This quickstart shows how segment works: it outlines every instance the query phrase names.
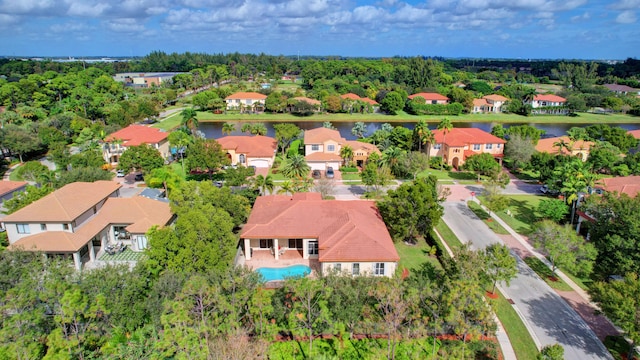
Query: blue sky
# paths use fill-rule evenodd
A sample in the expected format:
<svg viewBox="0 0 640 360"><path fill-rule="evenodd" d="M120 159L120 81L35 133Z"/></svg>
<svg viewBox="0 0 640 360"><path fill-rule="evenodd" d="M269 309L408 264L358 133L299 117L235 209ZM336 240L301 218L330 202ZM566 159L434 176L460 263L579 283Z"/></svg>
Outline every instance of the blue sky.
<svg viewBox="0 0 640 360"><path fill-rule="evenodd" d="M417 55L453 57L605 59L622 59L640 56L640 0L591 1L587 0L430 0L422 1L378 0L61 0L0 0L0 56L140 56L156 50L167 52L244 53L264 53L274 55L411 56Z"/></svg>

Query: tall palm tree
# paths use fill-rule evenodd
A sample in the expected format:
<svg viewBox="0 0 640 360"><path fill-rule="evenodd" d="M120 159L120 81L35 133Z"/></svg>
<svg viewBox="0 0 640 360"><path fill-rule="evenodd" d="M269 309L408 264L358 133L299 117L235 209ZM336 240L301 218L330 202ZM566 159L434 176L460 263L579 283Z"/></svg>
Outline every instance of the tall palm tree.
<svg viewBox="0 0 640 360"><path fill-rule="evenodd" d="M277 192L279 194L286 194L286 195L295 193L294 192L294 188L293 184L290 180L286 180L280 184L280 186Z"/></svg>
<svg viewBox="0 0 640 360"><path fill-rule="evenodd" d="M424 119L420 119L416 124L414 129L414 133L418 140L419 150L419 152L422 152L422 147L424 136L427 131L429 131L428 126L428 125Z"/></svg>
<svg viewBox="0 0 640 360"><path fill-rule="evenodd" d="M284 160L280 168L281 173L288 178L301 178L305 177L309 175L310 168L305 159L303 155L296 154Z"/></svg>
<svg viewBox="0 0 640 360"><path fill-rule="evenodd" d="M340 155L342 157L344 166L347 166L350 162L353 156L353 149L348 145L346 145L342 147L341 146Z"/></svg>
<svg viewBox="0 0 640 360"><path fill-rule="evenodd" d="M560 138L559 141L555 142L554 141L553 147L556 147L558 151L558 154L561 154L563 149L566 149L570 154L572 150L572 146L570 142L565 141L565 139L564 138Z"/></svg>
<svg viewBox="0 0 640 360"><path fill-rule="evenodd" d="M185 108L181 113L182 118L181 123L182 126L184 126L190 130L192 134L195 134L195 131L198 127L197 111L193 108Z"/></svg>
<svg viewBox="0 0 640 360"><path fill-rule="evenodd" d="M453 129L453 125L450 119L446 118L443 118L440 122L437 127L437 129L442 131L443 133L442 152L443 150L443 160L441 165L441 169L444 164L446 160L445 159L444 153L446 141L446 135Z"/></svg>
<svg viewBox="0 0 640 360"><path fill-rule="evenodd" d="M430 166L430 156L432 144L435 142L435 135L431 130L427 128L427 130L424 134L423 137L423 141L426 145L427 164L427 168L431 167Z"/></svg>
<svg viewBox="0 0 640 360"><path fill-rule="evenodd" d="M266 136L268 131L266 125L263 123L256 123L251 125L251 134L255 135L259 135Z"/></svg>
<svg viewBox="0 0 640 360"><path fill-rule="evenodd" d="M222 125L222 134L229 135L232 133L236 130L236 125L232 123L227 122Z"/></svg>
<svg viewBox="0 0 640 360"><path fill-rule="evenodd" d="M262 175L257 175L254 180L254 184L259 190L260 188L261 195L265 195L267 190L268 190L270 195L273 192L274 188L274 184L273 179L271 175L267 175L266 177Z"/></svg>
<svg viewBox="0 0 640 360"><path fill-rule="evenodd" d="M397 147L393 146L386 149L382 154L381 160L382 164L388 167L393 172L394 167L396 166L399 161L401 157L405 152L401 149Z"/></svg>

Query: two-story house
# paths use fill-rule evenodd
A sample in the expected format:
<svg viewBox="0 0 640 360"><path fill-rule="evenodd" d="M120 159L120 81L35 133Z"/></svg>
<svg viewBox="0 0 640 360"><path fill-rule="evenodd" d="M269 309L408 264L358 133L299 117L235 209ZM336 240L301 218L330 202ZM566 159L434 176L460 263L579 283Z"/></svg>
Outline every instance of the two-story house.
<svg viewBox="0 0 640 360"><path fill-rule="evenodd" d="M421 92L423 93L418 93L407 96L411 101L415 98L419 97L424 99L426 104L437 104L444 105L449 104L449 98L440 94L436 93L431 93Z"/></svg>
<svg viewBox="0 0 640 360"><path fill-rule="evenodd" d="M559 154L575 156L579 158L583 161L587 160L590 153L590 149L594 144L594 142L581 140L573 141L567 136L540 139L535 147L536 151L541 152L545 152L551 154Z"/></svg>
<svg viewBox="0 0 640 360"><path fill-rule="evenodd" d="M222 137L216 140L227 154L227 156L231 162L231 165L241 165L246 167L253 166L257 168L270 168L273 164L277 147L277 143L274 138L265 136L258 135L256 136L228 136Z"/></svg>
<svg viewBox="0 0 640 360"><path fill-rule="evenodd" d="M264 109L267 96L266 95L254 92L238 92L225 97L226 106L227 110L240 110L263 111Z"/></svg>
<svg viewBox="0 0 640 360"><path fill-rule="evenodd" d="M312 170L319 170L324 171L328 167L332 167L337 170L342 163L341 151L342 147L349 146L352 150L352 158L351 160L355 162L357 166L362 166L372 153L381 153L375 145L351 140L345 140L337 130L326 128L317 128L304 131L305 158Z"/></svg>
<svg viewBox="0 0 640 360"><path fill-rule="evenodd" d="M546 107L560 107L566 105L566 99L562 97L556 95L550 94L539 94L535 95L530 104L533 108Z"/></svg>
<svg viewBox="0 0 640 360"><path fill-rule="evenodd" d="M457 168L464 164L466 158L475 154L488 153L492 155L501 163L503 155L505 140L497 137L480 129L474 128L454 128L445 133L443 130L433 130L435 141L428 150L431 156L438 156L443 158L444 163Z"/></svg>
<svg viewBox="0 0 640 360"><path fill-rule="evenodd" d="M147 246L146 232L153 226L166 226L174 220L168 203L139 196L128 198L119 198L120 183L110 181L97 181L92 183L78 182L69 184L2 219L3 226L6 230L11 249L21 249L27 251L40 251L47 255L72 259L77 270L82 269L83 263L96 260L98 253L105 250L107 245L120 243L130 246L133 251L143 251Z"/></svg>
<svg viewBox="0 0 640 360"><path fill-rule="evenodd" d="M110 134L106 137L102 148L103 152L103 156L106 162L112 164L117 164L120 157L128 147L137 146L144 144L148 144L157 150L161 154L163 158L167 158L170 154L168 138L168 133L159 129L141 125L134 124Z"/></svg>
<svg viewBox="0 0 640 360"><path fill-rule="evenodd" d="M391 277L395 272L399 257L389 233L374 202L370 201L352 201L322 200L320 193L297 193L292 196L278 195L262 196L257 198L246 225L242 228L236 265L254 268L264 265L278 267L295 264L305 264L324 275L329 271L337 271L353 276L364 274Z"/></svg>

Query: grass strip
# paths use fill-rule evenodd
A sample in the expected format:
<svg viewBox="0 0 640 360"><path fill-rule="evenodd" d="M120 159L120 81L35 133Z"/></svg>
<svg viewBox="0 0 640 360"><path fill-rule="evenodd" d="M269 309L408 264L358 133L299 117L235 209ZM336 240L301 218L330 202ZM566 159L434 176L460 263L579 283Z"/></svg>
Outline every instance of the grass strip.
<svg viewBox="0 0 640 360"><path fill-rule="evenodd" d="M539 259L535 257L530 256L523 259L528 266L533 270L551 287L556 290L563 291L573 291L573 289L560 278L559 278L553 274L550 268Z"/></svg>
<svg viewBox="0 0 640 360"><path fill-rule="evenodd" d="M509 234L507 230L494 220L481 206L481 205L473 201L468 201L467 203L470 209L493 231L497 234L505 235Z"/></svg>
<svg viewBox="0 0 640 360"><path fill-rule="evenodd" d="M498 290L499 297L495 299L487 298L503 326L508 336L518 360L536 360L538 353L537 348L528 330L513 307Z"/></svg>

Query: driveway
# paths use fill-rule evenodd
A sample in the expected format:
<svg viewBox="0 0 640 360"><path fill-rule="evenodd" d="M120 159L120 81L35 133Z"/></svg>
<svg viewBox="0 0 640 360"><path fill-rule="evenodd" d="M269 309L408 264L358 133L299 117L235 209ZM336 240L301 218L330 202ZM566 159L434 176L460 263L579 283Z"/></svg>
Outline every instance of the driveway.
<svg viewBox="0 0 640 360"><path fill-rule="evenodd" d="M504 296L513 301L515 310L520 314L537 344L543 346L558 344L562 345L565 350L564 359L614 359L584 321L572 308L512 251L512 255L516 257L518 265L518 276L510 282L510 286L503 288ZM460 201L449 201L444 204L445 210L443 218L445 222L462 242L470 244L473 249L482 249L493 243L501 243L501 239L492 231L467 207L466 202Z"/></svg>

